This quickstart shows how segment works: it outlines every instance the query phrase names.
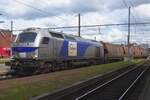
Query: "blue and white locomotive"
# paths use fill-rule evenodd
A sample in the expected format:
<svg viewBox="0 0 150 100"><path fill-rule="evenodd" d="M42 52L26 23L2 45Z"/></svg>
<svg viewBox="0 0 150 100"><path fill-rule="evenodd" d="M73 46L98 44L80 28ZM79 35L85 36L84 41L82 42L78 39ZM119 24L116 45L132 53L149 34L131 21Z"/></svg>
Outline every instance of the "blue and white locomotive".
<svg viewBox="0 0 150 100"><path fill-rule="evenodd" d="M12 46L12 53L11 68L14 72L19 74L26 73L43 73L48 72L52 70L61 69L72 66L74 64L80 62L80 63L85 62L89 64L98 63L102 62L103 61L104 53L103 45L98 42L91 40L84 39L80 37L69 35L62 33L55 32L43 29L37 28L35 29L27 29L22 32L23 33L18 34Z"/></svg>

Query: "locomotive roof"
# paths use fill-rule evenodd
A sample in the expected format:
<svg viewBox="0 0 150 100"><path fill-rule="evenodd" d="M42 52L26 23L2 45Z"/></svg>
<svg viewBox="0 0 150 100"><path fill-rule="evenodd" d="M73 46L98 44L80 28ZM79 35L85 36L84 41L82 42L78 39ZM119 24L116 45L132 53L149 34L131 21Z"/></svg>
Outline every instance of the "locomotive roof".
<svg viewBox="0 0 150 100"><path fill-rule="evenodd" d="M23 31L24 32L33 32L45 34L43 33L47 34L48 33L52 33L61 34L62 35L64 39L68 36L73 38L77 41L81 41L86 42L98 44L100 45L101 43L97 41L83 38L84 37L81 37L74 35L61 32L51 31L53 30L47 30L39 28L29 28Z"/></svg>
<svg viewBox="0 0 150 100"><path fill-rule="evenodd" d="M80 41L88 42L93 43L98 43L99 45L99 42L94 40L86 39L85 38L74 35L60 32L48 31L50 32L60 34L62 34L64 37L67 36L75 38L75 40Z"/></svg>

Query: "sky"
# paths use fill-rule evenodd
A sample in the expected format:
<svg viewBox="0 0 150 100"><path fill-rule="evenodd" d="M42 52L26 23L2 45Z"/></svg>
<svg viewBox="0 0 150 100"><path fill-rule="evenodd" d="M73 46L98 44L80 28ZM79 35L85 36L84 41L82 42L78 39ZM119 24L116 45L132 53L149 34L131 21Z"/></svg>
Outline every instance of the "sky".
<svg viewBox="0 0 150 100"><path fill-rule="evenodd" d="M10 29L10 21L14 21L14 30L20 30L31 27L43 27L41 28L48 27L56 27L73 26L77 26L78 24L78 13L82 14L81 15L81 25L101 25L105 24L122 23L127 23L128 21L128 7L131 6L131 22L136 23L145 22L149 22L150 18L150 12L149 14L150 4L150 0L0 0L0 13L2 14L0 17L0 21L4 21L4 23L0 23L0 28L5 29ZM91 39L95 39L99 41L103 41L117 43L122 43L122 44L126 43L127 37L127 30L128 30L127 26L114 26L110 27L103 27L85 28L81 28L81 36L85 38ZM149 43L150 42L149 33L150 25L134 25L136 26L131 26L131 42L145 43ZM72 34L77 35L78 31L77 29L58 29L52 31L58 31L58 32L62 31L68 34ZM14 31L14 34L17 34L21 31Z"/></svg>

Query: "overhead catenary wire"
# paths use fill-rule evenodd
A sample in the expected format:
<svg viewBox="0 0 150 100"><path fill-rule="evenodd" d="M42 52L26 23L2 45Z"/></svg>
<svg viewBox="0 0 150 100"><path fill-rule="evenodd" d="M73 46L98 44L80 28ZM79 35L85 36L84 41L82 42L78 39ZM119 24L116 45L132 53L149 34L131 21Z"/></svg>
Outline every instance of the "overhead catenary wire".
<svg viewBox="0 0 150 100"><path fill-rule="evenodd" d="M122 0L125 7L128 9L129 6L128 5L125 0ZM136 23L137 23L137 21L135 17L131 12L130 14L133 18L135 22ZM135 24L134 30L135 28L135 34L136 32L136 26ZM131 7L132 7L132 6L131 5Z"/></svg>
<svg viewBox="0 0 150 100"><path fill-rule="evenodd" d="M88 27L90 28L91 27L104 27L117 26L126 26L129 24L127 23L116 23L114 24L102 24L88 25L81 25L81 27L89 28ZM74 28L78 28L78 26L65 26L63 27L41 27L41 29L65 29ZM150 25L150 22L141 22L139 23L130 23L130 25L138 25L139 26L144 24L145 25ZM26 29L19 29L17 30L12 30L15 31L22 31Z"/></svg>
<svg viewBox="0 0 150 100"><path fill-rule="evenodd" d="M128 2L129 4L128 6L127 2L125 0L122 0L126 8L127 7L128 8L130 6L133 7L131 10L131 15L133 18L135 22L136 23L137 23L137 20L133 13L134 12L136 13L134 10L134 5L133 5L131 1ZM135 25L134 30L135 35L137 33L137 29L137 25ZM140 28L138 28L139 29L142 31L140 32L144 34L144 31ZM145 26L145 24L141 24L141 26ZM139 20L138 21L139 23ZM132 38L133 38L133 37L132 36ZM132 11L133 11L133 12L132 12Z"/></svg>
<svg viewBox="0 0 150 100"><path fill-rule="evenodd" d="M126 8L127 7L128 9L129 6L130 4L131 7L133 7L131 10L133 11L134 9L134 5L133 5L131 1L129 1L129 4L129 5L128 5L126 1L124 0L122 0ZM135 22L136 24L137 22L136 18L132 12L131 11L131 16L132 16ZM135 24L135 35L136 33L136 29L137 29ZM143 29L142 31L141 29L142 33L144 33Z"/></svg>
<svg viewBox="0 0 150 100"><path fill-rule="evenodd" d="M139 15L138 17L138 14L137 14L135 9L134 8L134 6L130 0L129 2L132 7L133 5L133 8L131 9L139 19L141 19ZM144 35L144 32L145 31L141 30L143 33ZM132 12L133 16L135 15L133 14ZM143 26L144 26L144 25L143 24Z"/></svg>
<svg viewBox="0 0 150 100"><path fill-rule="evenodd" d="M82 26L81 24L81 27L90 28L98 28L98 32L101 33L101 29L102 27L113 26L126 26L129 24L127 23L118 23L116 24L107 24L97 25L99 24L95 25L84 25ZM27 6L38 11L39 12L43 14L47 15L51 14L48 12L43 10L31 5L28 3L26 3L22 1L16 0L13 1L20 3L19 4L25 5L23 6ZM50 26L52 27L46 27L44 28L44 27L40 29L47 29L53 30L62 29L60 30L65 29L74 29L79 27L77 26L65 26L61 27L53 26L55 27ZM145 25L150 25L150 22L143 22L139 23L136 21L136 17L133 15L132 14L134 21L135 19L135 23L131 23L131 25L135 26L135 27L139 25L141 26L142 24L142 26ZM12 31L22 31L25 29L20 29L18 30L17 28ZM61 19L65 21L67 20L61 17L60 18ZM59 16L55 16L58 17L59 18ZM136 32L136 29L135 30Z"/></svg>
<svg viewBox="0 0 150 100"><path fill-rule="evenodd" d="M41 9L37 7L35 7L31 5L18 0L12 0L17 3L25 6L33 9L45 15L49 15L52 14L48 12ZM54 16L60 19L65 21L69 19L65 19L61 17L57 16Z"/></svg>

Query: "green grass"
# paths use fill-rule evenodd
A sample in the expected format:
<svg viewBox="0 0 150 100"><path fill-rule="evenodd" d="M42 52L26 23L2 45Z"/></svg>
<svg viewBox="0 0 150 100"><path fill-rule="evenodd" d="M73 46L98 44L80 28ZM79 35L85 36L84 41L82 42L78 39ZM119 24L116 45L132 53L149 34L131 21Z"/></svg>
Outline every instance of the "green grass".
<svg viewBox="0 0 150 100"><path fill-rule="evenodd" d="M76 82L82 81L94 76L105 73L109 71L114 71L123 67L124 66L131 64L135 64L144 61L142 60L132 60L134 61L126 62L122 62L124 61L119 62L115 62L115 63L99 65L88 67L81 68L77 69L63 71L59 72L51 73L49 76L48 80L44 81L32 82L27 83L17 82L6 88L4 88L0 89L0 100L27 100L32 97L37 96L43 93L48 92L52 92L58 89L71 85Z"/></svg>

